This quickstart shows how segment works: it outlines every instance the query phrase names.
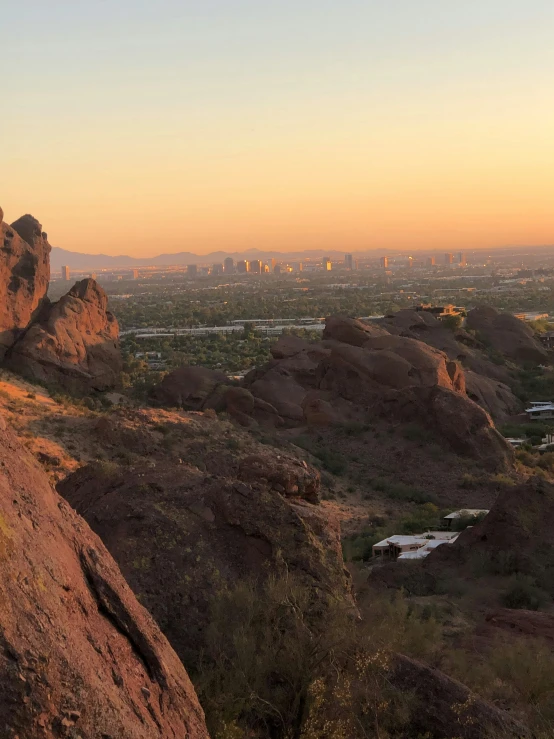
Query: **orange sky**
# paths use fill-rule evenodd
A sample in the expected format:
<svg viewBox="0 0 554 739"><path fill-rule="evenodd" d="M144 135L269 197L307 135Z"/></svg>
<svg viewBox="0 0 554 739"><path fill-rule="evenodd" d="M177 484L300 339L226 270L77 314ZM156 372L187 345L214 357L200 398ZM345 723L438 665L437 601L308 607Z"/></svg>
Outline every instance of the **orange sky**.
<svg viewBox="0 0 554 739"><path fill-rule="evenodd" d="M0 52L0 62L9 72L0 125L3 175L0 202L9 221L28 211L41 220L52 244L73 250L142 256L183 250L201 253L257 247L282 251L317 248L351 251L379 248L406 250L554 243L554 3L483 0L474 9L449 7L442 0L398 1L385 4L347 0L343 3L282 0L263 9L249 0L206 0L205 4L167 0L129 16L130 0L104 4L102 16L84 5L55 0L48 13L38 0L24 0L7 11L14 26L32 16L37 25L24 35L12 34Z"/></svg>

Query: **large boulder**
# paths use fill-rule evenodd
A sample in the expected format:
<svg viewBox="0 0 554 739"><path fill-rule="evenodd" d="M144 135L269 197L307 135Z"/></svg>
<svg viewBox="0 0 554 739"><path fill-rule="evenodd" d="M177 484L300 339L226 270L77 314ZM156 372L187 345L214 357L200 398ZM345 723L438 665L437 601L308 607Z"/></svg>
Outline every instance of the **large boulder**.
<svg viewBox="0 0 554 739"><path fill-rule="evenodd" d="M93 390L103 391L112 388L118 384L122 366L122 359L119 346L119 331L117 321L107 308L108 301L106 293L93 279L86 279L76 283L70 291L56 303L44 307L37 319L10 351L6 359L8 367L30 379L59 387L73 393L85 394Z"/></svg>
<svg viewBox="0 0 554 739"><path fill-rule="evenodd" d="M146 610L136 600L108 552L86 523L52 490L43 471L17 441L0 418L0 647L0 735L7 738L34 739L57 737L144 739L175 737L207 739L208 735L196 694L180 661Z"/></svg>
<svg viewBox="0 0 554 739"><path fill-rule="evenodd" d="M86 519L103 540L141 601L152 613L189 670L197 667L208 622L210 601L221 591L246 577L260 582L273 574L291 572L298 576L313 594L313 612L324 612L326 598L349 598L349 580L343 564L339 527L318 504L319 476L315 470L294 458L258 445L258 453L241 456L239 440L227 462L214 445L211 455L203 455L212 472L166 459L158 463L155 459L124 468L102 465L90 465L80 469L59 485L60 492ZM192 459L182 451L182 460Z"/></svg>
<svg viewBox="0 0 554 739"><path fill-rule="evenodd" d="M36 219L29 215L24 216L16 221L11 226L3 222L3 213L0 222L0 304L3 308L0 312L0 360L37 315L46 298L50 274L49 257L51 249L41 225Z"/></svg>
<svg viewBox="0 0 554 739"><path fill-rule="evenodd" d="M464 685L436 669L402 655L397 655L392 662L389 678L391 685L402 692L412 695L414 699L410 706L410 714L409 723L412 737L427 737L431 739L481 739L485 737L501 737L505 739L531 739L532 733L509 714L475 695Z"/></svg>
<svg viewBox="0 0 554 739"><path fill-rule="evenodd" d="M477 403L489 413L496 423L503 423L511 417L519 414L523 408L523 404L513 393L507 385L492 378L484 376L470 370L465 371L466 390L468 397Z"/></svg>
<svg viewBox="0 0 554 739"><path fill-rule="evenodd" d="M489 346L503 356L522 363L548 363L548 353L535 336L530 326L510 313L503 313L489 306L479 306L470 311L467 316L467 328L471 330Z"/></svg>
<svg viewBox="0 0 554 739"><path fill-rule="evenodd" d="M152 391L152 398L161 405L182 408L188 410L201 410L208 399L214 392L219 385L228 385L228 379L225 373L199 366L186 365L168 373Z"/></svg>
<svg viewBox="0 0 554 739"><path fill-rule="evenodd" d="M339 316L327 319L323 342L310 343L284 336L272 349L273 359L264 366L249 373L243 382L251 394L271 405L288 426L329 426L351 422L370 422L373 417L388 417L398 421L422 422L456 453L476 458L491 469L505 469L513 463L513 451L496 430L489 415L466 395L466 378L461 365L447 354L431 345L399 333L391 334L382 326L367 325L359 321ZM513 407L510 391L502 389L506 409ZM426 326L437 319L416 316L421 325ZM485 387L475 398L484 402ZM495 387L494 392L501 392L501 387ZM409 325L415 320L410 316ZM487 401L492 405L490 394Z"/></svg>

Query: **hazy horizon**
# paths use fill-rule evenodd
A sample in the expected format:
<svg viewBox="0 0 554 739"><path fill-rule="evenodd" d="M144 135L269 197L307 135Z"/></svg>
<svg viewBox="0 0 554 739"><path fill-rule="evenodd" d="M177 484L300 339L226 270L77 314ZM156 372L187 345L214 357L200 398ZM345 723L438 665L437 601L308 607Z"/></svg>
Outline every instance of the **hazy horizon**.
<svg viewBox="0 0 554 739"><path fill-rule="evenodd" d="M7 32L0 48L5 106L0 122L5 179L0 198L8 222L29 211L41 220L52 244L74 252L145 258L184 251L203 255L213 252L336 250L344 252L475 250L521 244L539 246L554 243L554 101L550 90L554 71L554 5L546 0L483 0L479 3L447 5L439 0L345 1L286 0L263 4L249 0L161 1L157 3L20 0L2 10Z"/></svg>

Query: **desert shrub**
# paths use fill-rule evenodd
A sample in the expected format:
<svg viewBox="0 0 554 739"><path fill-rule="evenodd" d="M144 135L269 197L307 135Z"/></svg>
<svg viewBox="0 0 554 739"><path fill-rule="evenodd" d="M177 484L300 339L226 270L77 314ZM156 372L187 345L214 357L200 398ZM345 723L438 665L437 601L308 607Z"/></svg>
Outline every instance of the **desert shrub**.
<svg viewBox="0 0 554 739"><path fill-rule="evenodd" d="M516 609L537 610L542 607L549 601L549 595L539 588L533 579L529 577L520 575L515 577L509 588L504 594L502 598L502 602L507 608Z"/></svg>
<svg viewBox="0 0 554 739"><path fill-rule="evenodd" d="M440 629L433 615L409 604L400 594L390 598L373 599L364 622L358 622L345 602L331 601L316 615L312 594L297 578L286 573L261 585L251 581L243 581L220 593L212 602L205 649L196 665L188 666L205 712L210 735L216 739L293 739L373 739L402 733L409 721L410 698L391 686L388 676L396 650L419 658L432 654L440 643Z"/></svg>
<svg viewBox="0 0 554 739"><path fill-rule="evenodd" d="M522 464L527 467L533 467L537 464L538 456L525 449L518 449L515 453L517 460Z"/></svg>
<svg viewBox="0 0 554 739"><path fill-rule="evenodd" d="M432 494L425 491L418 487L407 485L401 482L394 482L387 479L378 477L372 481L372 487L376 490L383 493L392 499L401 501L417 503L436 503L436 497Z"/></svg>
<svg viewBox="0 0 554 739"><path fill-rule="evenodd" d="M346 436L359 436L372 428L370 424L354 421L348 422L341 425L341 429Z"/></svg>
<svg viewBox="0 0 554 739"><path fill-rule="evenodd" d="M554 452L548 451L540 455L537 463L539 467L545 470L550 471L554 470Z"/></svg>
<svg viewBox="0 0 554 739"><path fill-rule="evenodd" d="M428 430L416 423L410 423L403 427L401 434L404 438L410 441L422 444L427 444L431 442L435 439L434 435Z"/></svg>

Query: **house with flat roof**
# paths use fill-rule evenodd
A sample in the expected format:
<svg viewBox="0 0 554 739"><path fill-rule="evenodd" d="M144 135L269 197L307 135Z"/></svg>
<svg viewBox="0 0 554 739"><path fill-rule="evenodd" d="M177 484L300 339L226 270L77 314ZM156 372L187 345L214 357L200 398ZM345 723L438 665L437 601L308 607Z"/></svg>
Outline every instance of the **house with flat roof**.
<svg viewBox="0 0 554 739"><path fill-rule="evenodd" d="M529 420L547 420L554 419L554 403L550 401L535 401L537 402L532 402L525 412L527 413Z"/></svg>
<svg viewBox="0 0 554 739"><path fill-rule="evenodd" d="M393 535L373 545L372 552L374 558L399 559L405 555L411 555L403 558L414 558L417 553L427 548L429 544L432 544L431 549L428 549L427 554L434 547L439 545L439 543L449 543L455 540L458 536L458 532L440 531L428 532L418 535Z"/></svg>
<svg viewBox="0 0 554 739"><path fill-rule="evenodd" d="M449 514L442 519L447 528L450 529L454 523L457 519L478 518L486 516L490 511L487 509L463 509L456 511Z"/></svg>

